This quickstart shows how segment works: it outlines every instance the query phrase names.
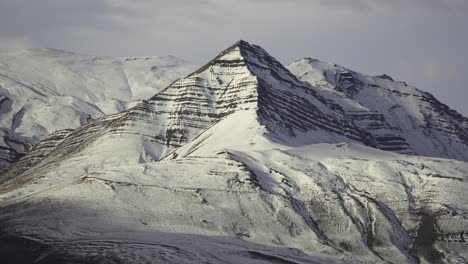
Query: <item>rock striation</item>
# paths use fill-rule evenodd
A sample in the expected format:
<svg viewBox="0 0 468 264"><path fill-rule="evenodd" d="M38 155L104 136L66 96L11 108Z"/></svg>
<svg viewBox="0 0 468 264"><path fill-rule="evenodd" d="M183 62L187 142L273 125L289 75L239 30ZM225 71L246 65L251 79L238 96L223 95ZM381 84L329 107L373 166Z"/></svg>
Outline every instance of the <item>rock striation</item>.
<svg viewBox="0 0 468 264"><path fill-rule="evenodd" d="M129 109L93 120L76 129L59 130L34 146L31 151L0 176L0 255L12 256L15 251L37 263L95 263L105 260L110 263L149 263L161 261L169 263L217 262L248 263L462 263L467 261L468 203L466 193L468 178L466 119L439 102L433 96L385 76L371 77L313 59L304 59L285 67L259 46L239 41L204 66Z"/></svg>

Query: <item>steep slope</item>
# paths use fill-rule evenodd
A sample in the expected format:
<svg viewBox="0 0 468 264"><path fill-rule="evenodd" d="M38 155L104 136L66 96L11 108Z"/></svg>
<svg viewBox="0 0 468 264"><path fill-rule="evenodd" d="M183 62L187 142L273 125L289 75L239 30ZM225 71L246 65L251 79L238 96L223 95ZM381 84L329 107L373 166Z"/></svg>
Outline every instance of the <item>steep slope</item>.
<svg viewBox="0 0 468 264"><path fill-rule="evenodd" d="M372 133L381 134L385 137L392 138L389 143L395 143L403 138L408 145L416 154L426 156L450 158L468 161L468 119L464 117L440 102L429 93L421 91L402 82L397 82L387 75L373 77L360 74L340 66L330 64L309 58L300 60L288 66L289 70L300 78L316 87L324 97L332 100L343 108L346 115L355 120L356 124ZM392 135L386 137L389 133L400 136L399 140L394 140Z"/></svg>
<svg viewBox="0 0 468 264"><path fill-rule="evenodd" d="M195 72L175 82L148 100L120 113L104 116L77 129L58 131L34 147L32 151L0 177L0 252L20 252L39 263L92 263L104 259L111 263L203 262L252 263L340 263L463 263L467 261L468 204L467 189L468 162L395 153L419 154L383 116L366 108L347 94L302 82L260 47L240 41Z"/></svg>
<svg viewBox="0 0 468 264"><path fill-rule="evenodd" d="M0 171L2 171L29 150L32 145L43 139L51 133L58 130L76 128L92 120L104 115L119 112L134 105L136 101L150 97L177 79L185 76L194 70L193 66L174 57L158 57L118 59L107 57L96 57L80 55L56 50L44 49L33 49L0 54Z"/></svg>
<svg viewBox="0 0 468 264"><path fill-rule="evenodd" d="M72 136L59 145L40 165L44 166L48 163L54 163L56 159L71 159L73 163L85 162L87 166L98 165L104 162L116 164L129 164L161 159L174 150L189 142L205 130L231 114L240 111L248 111L259 128L268 139L294 146L325 142L355 141L373 147L377 147L378 138L373 138L371 134L355 125L353 121L341 112L333 109L336 105L317 94L313 87L300 81L262 48L240 41L223 52L206 65L185 78L179 80L151 98L124 112L98 120L75 131ZM390 149L406 153L412 153L404 144L404 140L394 136L394 140L399 142L398 148ZM11 171L9 177L18 173L18 166ZM25 166L20 172L29 168Z"/></svg>

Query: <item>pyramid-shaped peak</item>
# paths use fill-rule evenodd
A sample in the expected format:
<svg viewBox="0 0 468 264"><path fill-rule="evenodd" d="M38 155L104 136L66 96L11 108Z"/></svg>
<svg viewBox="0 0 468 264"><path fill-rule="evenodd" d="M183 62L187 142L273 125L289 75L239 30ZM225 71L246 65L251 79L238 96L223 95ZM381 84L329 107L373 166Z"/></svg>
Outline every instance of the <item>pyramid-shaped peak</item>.
<svg viewBox="0 0 468 264"><path fill-rule="evenodd" d="M261 47L243 40L240 40L235 43L220 53L213 59L196 71L188 76L187 78L215 79L222 84L231 83L232 80L244 78L248 76L254 76L265 83L270 83L272 80L275 84L271 83L271 89L275 89L281 87L277 82L282 82L289 83L291 87L302 87L307 86L306 83L299 81L296 76L291 73L288 69ZM233 79L234 75L238 77Z"/></svg>
<svg viewBox="0 0 468 264"><path fill-rule="evenodd" d="M240 40L234 44L234 46L245 47L253 46L250 44L250 43L244 40Z"/></svg>
<svg viewBox="0 0 468 264"><path fill-rule="evenodd" d="M188 76L189 77L200 74L211 67L215 65L222 65L230 67L236 65L234 66L239 66L243 65L248 67L250 65L259 65L263 67L279 67L284 68L279 62L260 46L252 44L244 40L240 40L235 43L220 53L213 59L196 71ZM228 65L233 63L234 65Z"/></svg>
<svg viewBox="0 0 468 264"><path fill-rule="evenodd" d="M271 57L263 48L257 45L253 44L250 43L244 40L240 40L234 44L226 49L218 55L215 59L219 59L224 57L229 54L228 58L229 57L234 57L231 55L235 54L240 58L244 59L248 59L248 57L263 56L269 56Z"/></svg>
<svg viewBox="0 0 468 264"><path fill-rule="evenodd" d="M228 50L236 48L249 50L256 49L263 50L260 46L253 44L250 43L244 40L240 40L238 41L228 48L225 50Z"/></svg>
<svg viewBox="0 0 468 264"><path fill-rule="evenodd" d="M176 106L178 112L187 114L187 116L178 116L174 124L170 124L171 129L180 126L181 136L177 138L170 138L167 142L176 142L175 147L182 145L189 139L193 138L195 134L185 128L196 124L188 114L196 116L197 121L202 116L206 117L203 126L199 124L195 127L207 127L230 115L240 111L249 111L262 126L278 137L288 137L314 130L324 129L343 136L345 130L342 126L335 112L326 105L326 100L318 96L310 85L301 81L266 51L262 47L240 40L226 49L200 69L187 77L178 81L162 93L156 95L153 99L159 108L166 102L175 102L170 107ZM346 127L346 133L352 134L357 141L365 142L365 140L357 128Z"/></svg>

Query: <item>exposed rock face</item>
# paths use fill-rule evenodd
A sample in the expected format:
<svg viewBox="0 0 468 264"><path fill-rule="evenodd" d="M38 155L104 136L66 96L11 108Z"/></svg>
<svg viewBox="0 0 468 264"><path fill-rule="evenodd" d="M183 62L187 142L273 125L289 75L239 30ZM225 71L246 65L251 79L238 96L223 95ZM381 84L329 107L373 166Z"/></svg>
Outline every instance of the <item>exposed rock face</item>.
<svg viewBox="0 0 468 264"><path fill-rule="evenodd" d="M104 115L122 111L136 104L139 100L148 98L158 92L177 79L184 77L196 69L193 65L171 56L164 57L131 58L123 59L80 55L51 49L33 49L12 53L0 53L0 173L30 150L31 146L39 142L55 131L65 129L74 129Z"/></svg>
<svg viewBox="0 0 468 264"><path fill-rule="evenodd" d="M332 100L345 110L345 115L349 116L359 127L371 133L376 140L379 148L398 152L405 149L411 150L414 154L426 156L449 158L468 161L468 119L464 117L440 102L430 94L419 90L402 82L396 82L390 77L386 75L372 77L357 73L343 67L322 62L312 59L301 59L287 67L302 80L307 82L318 88L321 94Z"/></svg>
<svg viewBox="0 0 468 264"><path fill-rule="evenodd" d="M13 166L9 167L8 173L4 175L6 180L7 177L13 177L20 174L29 168L33 166L42 160L52 151L69 135L73 132L73 128L68 130L60 130L53 133L48 136L48 137L32 147L28 154L24 157L16 162Z"/></svg>
<svg viewBox="0 0 468 264"><path fill-rule="evenodd" d="M223 52L202 68L186 77L177 81L153 97L124 112L95 121L77 130L71 138L67 140L55 151L51 153L61 159L72 155L106 157L117 163L124 161L130 163L160 159L177 148L189 142L202 132L223 118L237 111L244 110L252 110L257 117L259 126L265 126L272 139L294 145L302 145L323 142L338 142L350 140L374 147L406 153L411 153L403 139L390 133L374 136L371 131L387 125L379 121L383 118L375 114L375 122L369 123L368 119L362 120L362 113L356 112L347 116L341 106L321 95L314 87L300 81L262 48L240 41ZM331 136L316 139L313 134L323 134L323 131ZM301 140L288 140L300 136ZM46 160L54 163L53 157ZM75 148L78 143L81 148Z"/></svg>
<svg viewBox="0 0 468 264"><path fill-rule="evenodd" d="M169 263L229 261L233 262L324 263L400 263L463 262L468 260L466 237L468 230L468 201L466 197L468 162L425 157L419 155L466 160L466 119L447 108L428 94L385 77L370 77L311 59L305 59L289 66L292 73L260 47L240 41L185 78L176 81L152 97L120 113L104 116L73 130L58 131L37 145L0 177L0 218L7 242L30 237L37 251L27 253L35 259L90 263L97 261L95 257L106 257L111 263L165 260ZM0 252L10 252L18 249L11 246L3 247L0 238ZM439 147L443 142L452 144L445 149ZM53 253L35 255L45 249ZM445 125L442 129L429 124Z"/></svg>
<svg viewBox="0 0 468 264"><path fill-rule="evenodd" d="M127 111L95 121L93 125L80 128L80 140L87 142L86 146L78 142L72 144L80 144L80 148L97 149L86 151L85 155L111 156L102 154L113 153L112 158L116 162L123 160L132 163L161 159L169 153L189 142L202 132L226 116L240 110L255 110L259 125L264 126L273 140L296 146L315 143L353 141L372 147L399 153L451 158L466 160L468 153L467 119L442 104L429 94L385 78L364 76L338 66L329 65L312 59L303 59L288 67L308 84L300 81L262 48L240 41L220 54L213 60L192 74L175 82L158 94ZM61 156L77 152L73 146L70 151L62 150L55 151ZM126 159L130 150L134 152L133 159ZM121 152L121 144L131 148ZM12 160L17 156L11 155L6 157ZM323 131L330 135L324 138ZM320 134L319 140L314 134Z"/></svg>

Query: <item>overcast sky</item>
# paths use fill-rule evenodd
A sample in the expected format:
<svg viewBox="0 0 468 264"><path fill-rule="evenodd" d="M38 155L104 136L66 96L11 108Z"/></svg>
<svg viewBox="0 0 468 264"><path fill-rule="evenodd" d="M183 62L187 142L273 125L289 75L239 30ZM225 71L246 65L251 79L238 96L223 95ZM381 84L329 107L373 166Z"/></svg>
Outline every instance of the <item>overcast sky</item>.
<svg viewBox="0 0 468 264"><path fill-rule="evenodd" d="M339 64L361 72L374 75L385 73L431 93L453 108L468 116L468 88L466 84L468 73L468 0L164 0L0 0L0 49L23 46L48 47L87 54L119 56L173 55L197 64L203 64L225 48L240 39L262 46L284 64L305 57L310 57Z"/></svg>

